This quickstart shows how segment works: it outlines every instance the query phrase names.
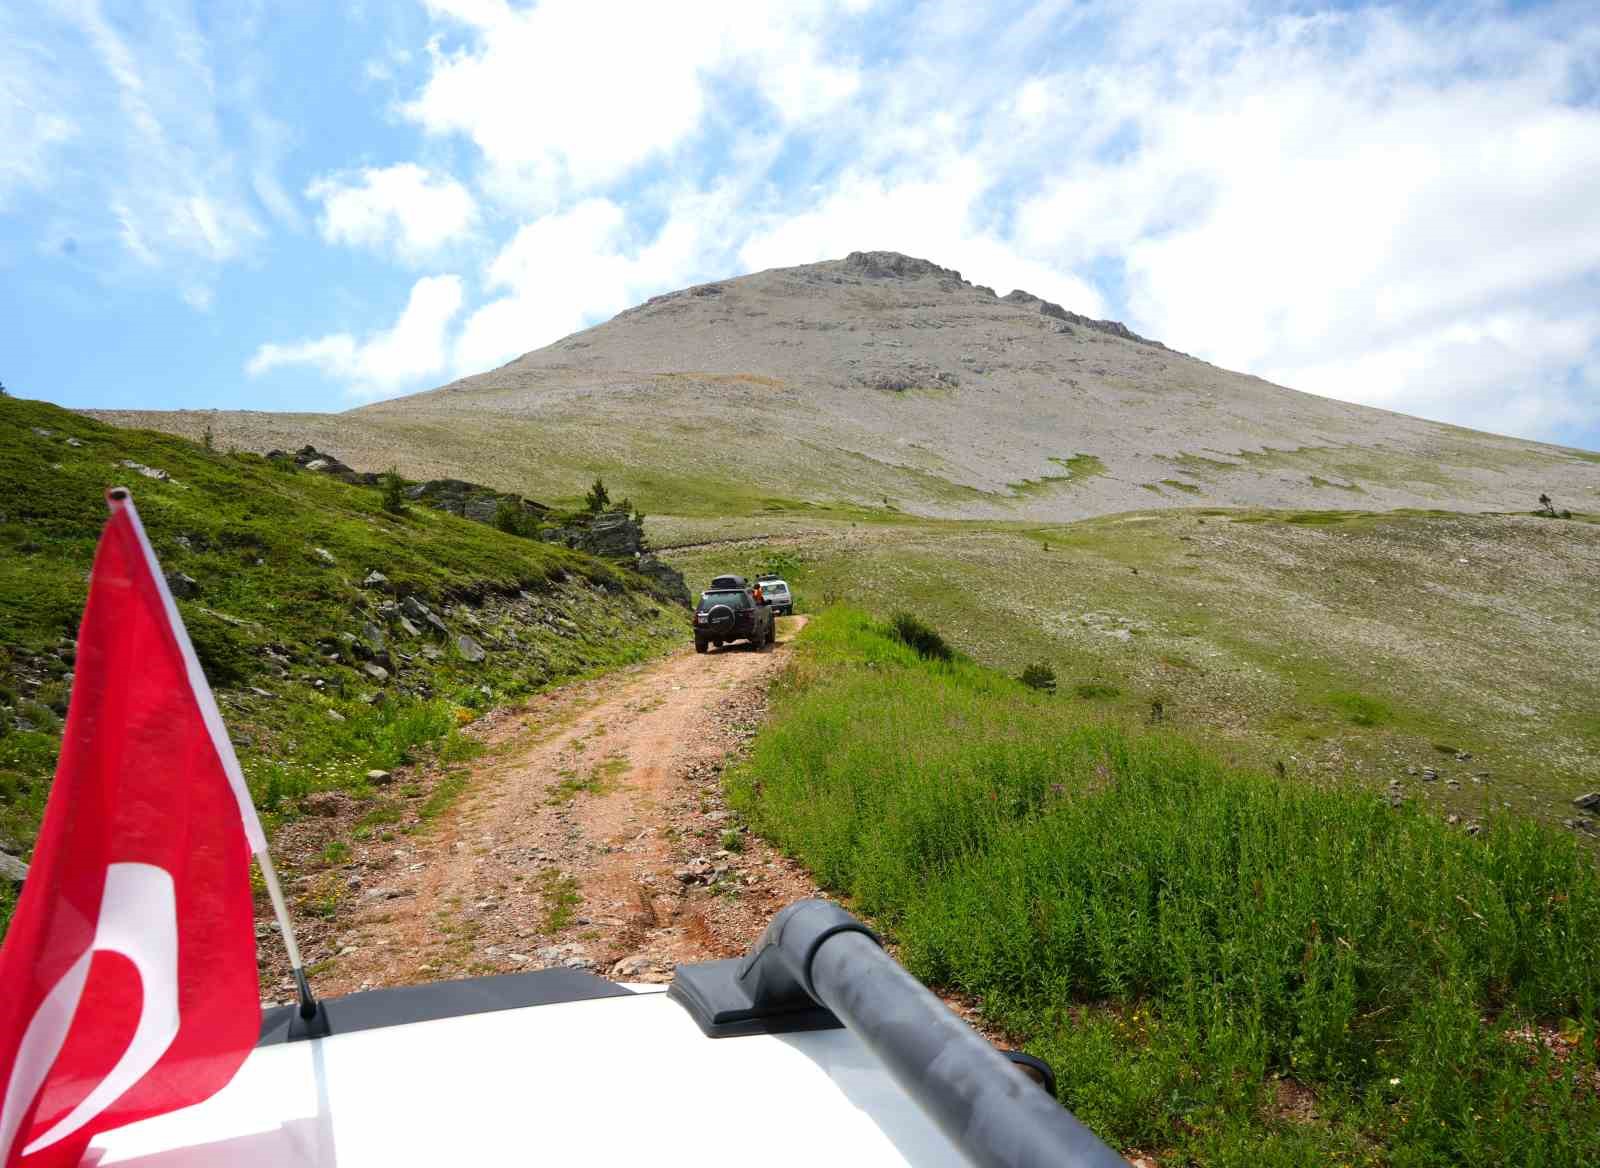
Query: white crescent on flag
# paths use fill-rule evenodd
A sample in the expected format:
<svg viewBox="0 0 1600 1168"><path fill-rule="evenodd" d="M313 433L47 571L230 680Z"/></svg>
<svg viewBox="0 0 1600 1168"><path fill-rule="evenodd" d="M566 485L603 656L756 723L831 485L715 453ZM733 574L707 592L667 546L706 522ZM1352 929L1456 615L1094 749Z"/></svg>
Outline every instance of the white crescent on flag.
<svg viewBox="0 0 1600 1168"><path fill-rule="evenodd" d="M25 1105L32 1099L58 1055L72 1021L95 952L119 953L135 965L141 984L142 1002L132 1041L115 1066L70 1113L23 1149L23 1155L33 1155L77 1131L139 1081L160 1060L179 1030L178 965L178 935L175 892L171 874L150 864L120 863L109 866L94 942L51 991L24 1034L0 1119L0 1147L9 1147Z"/></svg>

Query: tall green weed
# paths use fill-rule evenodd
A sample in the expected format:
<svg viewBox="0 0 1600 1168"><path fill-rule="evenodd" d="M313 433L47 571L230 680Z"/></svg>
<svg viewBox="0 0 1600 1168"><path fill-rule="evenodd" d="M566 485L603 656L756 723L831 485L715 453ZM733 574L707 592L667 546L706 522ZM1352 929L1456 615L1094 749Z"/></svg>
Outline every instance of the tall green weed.
<svg viewBox="0 0 1600 1168"><path fill-rule="evenodd" d="M830 611L807 628L800 661L750 759L730 777L730 795L757 829L775 839L893 935L908 966L926 980L979 997L989 1017L1055 1061L1068 1105L1120 1145L1166 1149L1205 1163L1568 1163L1597 1162L1600 1134L1596 1041L1600 978L1600 883L1592 856L1573 840L1521 819L1493 818L1476 838L1411 805L1396 809L1368 790L1306 786L1232 768L1206 749L1164 730L1131 731L964 661L931 664L862 612ZM1277 1104L1284 1082L1311 1093L1311 1115L1289 1115Z"/></svg>

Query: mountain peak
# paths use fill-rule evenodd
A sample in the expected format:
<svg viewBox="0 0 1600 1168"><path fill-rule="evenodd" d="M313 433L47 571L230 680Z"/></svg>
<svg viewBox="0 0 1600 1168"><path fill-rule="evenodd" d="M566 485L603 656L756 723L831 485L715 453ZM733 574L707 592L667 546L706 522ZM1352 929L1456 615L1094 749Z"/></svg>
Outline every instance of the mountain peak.
<svg viewBox="0 0 1600 1168"><path fill-rule="evenodd" d="M909 256L897 251L852 251L842 263L846 269L869 278L899 278L910 279L930 276L965 283L959 271L942 267L928 260Z"/></svg>

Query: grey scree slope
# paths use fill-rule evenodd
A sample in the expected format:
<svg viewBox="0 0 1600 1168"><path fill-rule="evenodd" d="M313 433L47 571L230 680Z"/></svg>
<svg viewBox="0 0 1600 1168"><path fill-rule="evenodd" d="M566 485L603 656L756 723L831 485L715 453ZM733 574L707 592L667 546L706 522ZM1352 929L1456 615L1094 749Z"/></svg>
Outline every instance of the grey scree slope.
<svg viewBox="0 0 1600 1168"><path fill-rule="evenodd" d="M1020 291L1001 297L932 262L870 251L838 260L756 274L663 295L497 369L429 391L336 414L90 411L105 420L198 437L208 424L218 445L262 451L313 443L363 470L397 465L409 478L461 477L536 496L572 497L596 472L671 509L671 501L734 484L750 498L884 504L922 515L1051 520L1162 506L1231 505L1308 508L1530 510L1543 490L1568 507L1592 511L1600 501L1600 455L1461 429L1293 391L1180 354L1108 322L1091 322Z"/></svg>

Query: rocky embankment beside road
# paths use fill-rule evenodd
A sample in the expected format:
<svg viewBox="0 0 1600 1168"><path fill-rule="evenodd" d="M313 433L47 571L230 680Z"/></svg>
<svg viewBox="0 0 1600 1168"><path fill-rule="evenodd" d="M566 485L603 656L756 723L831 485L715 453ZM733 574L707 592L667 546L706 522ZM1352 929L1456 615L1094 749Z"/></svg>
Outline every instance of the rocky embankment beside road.
<svg viewBox="0 0 1600 1168"><path fill-rule="evenodd" d="M489 486L458 479L440 479L406 484L402 491L407 499L470 520L615 561L648 578L686 605L692 600L683 576L652 553L646 542L641 517L626 508L566 513L517 494L498 491ZM278 449L267 454L269 460L289 460L304 469L336 477L353 485L378 486L385 476L379 472L354 470L335 456L307 444L292 454Z"/></svg>

